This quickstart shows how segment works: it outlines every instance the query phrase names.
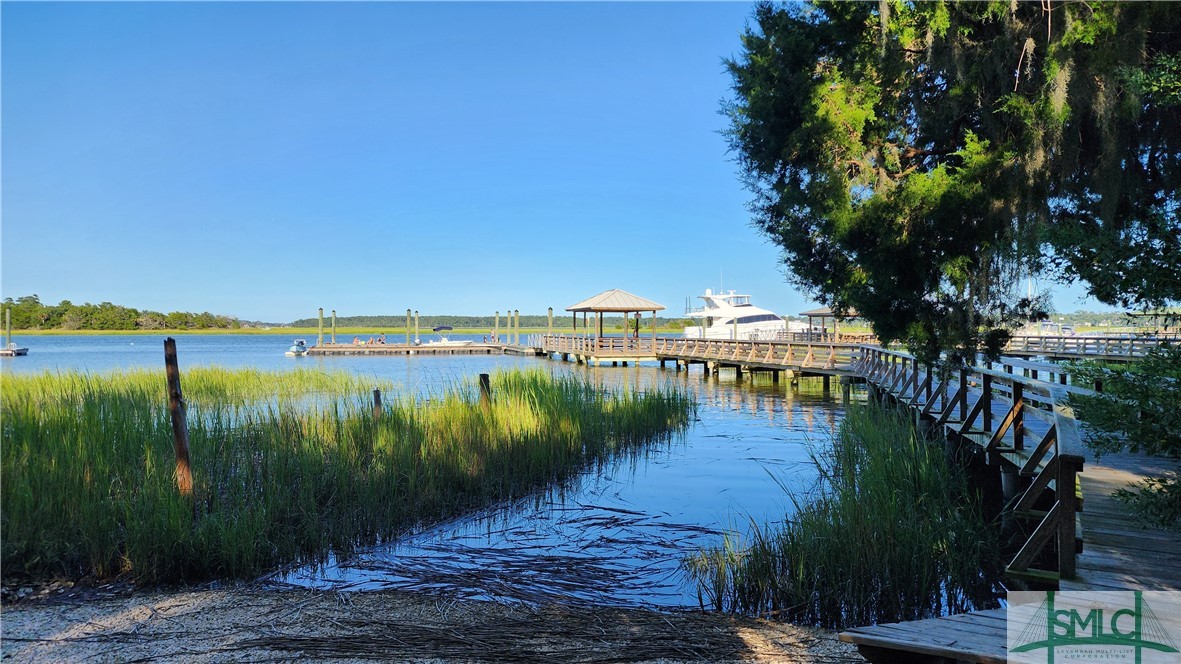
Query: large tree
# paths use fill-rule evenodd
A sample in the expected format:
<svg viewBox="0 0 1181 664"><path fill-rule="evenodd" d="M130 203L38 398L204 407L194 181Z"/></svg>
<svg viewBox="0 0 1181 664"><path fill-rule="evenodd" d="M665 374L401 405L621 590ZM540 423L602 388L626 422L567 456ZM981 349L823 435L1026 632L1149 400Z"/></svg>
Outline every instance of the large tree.
<svg viewBox="0 0 1181 664"><path fill-rule="evenodd" d="M1156 306L1181 297L1181 226L1177 219L1181 117L1178 113L1181 13L1159 3L1050 2L1039 3L829 2L784 6L760 3L742 40L743 52L728 63L736 96L726 104L731 145L750 190L754 224L781 247L790 278L838 310L856 308L885 340L901 339L928 359L946 350L957 356L999 348L1012 324L1040 315L1040 301L1022 297L1021 277L1051 269L1064 279L1082 278L1101 301L1132 306Z"/></svg>

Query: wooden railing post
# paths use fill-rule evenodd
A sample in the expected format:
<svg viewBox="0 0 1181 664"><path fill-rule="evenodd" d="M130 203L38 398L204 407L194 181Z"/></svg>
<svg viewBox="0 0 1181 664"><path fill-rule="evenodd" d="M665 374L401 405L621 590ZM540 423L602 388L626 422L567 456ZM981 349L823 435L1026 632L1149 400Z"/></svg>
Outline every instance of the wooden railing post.
<svg viewBox="0 0 1181 664"><path fill-rule="evenodd" d="M992 431L992 376L986 372L982 377L983 405L982 418L983 416L983 427L984 431Z"/></svg>
<svg viewBox="0 0 1181 664"><path fill-rule="evenodd" d="M961 367L959 379L959 422L963 423L967 416L968 398L967 391L968 377L967 373L968 371L967 367Z"/></svg>
<svg viewBox="0 0 1181 664"><path fill-rule="evenodd" d="M1024 417L1023 406L1023 385L1014 378L1012 386L1013 407L1015 411L1015 415L1012 426L1014 445L1014 450L1019 450L1023 449L1023 440L1024 430L1023 421Z"/></svg>
<svg viewBox="0 0 1181 664"><path fill-rule="evenodd" d="M1084 464L1084 458L1077 455L1064 454L1059 456L1058 471L1056 479L1057 501L1060 507L1057 536L1059 549L1059 578L1070 579L1076 577L1076 553L1075 549L1076 533L1075 524L1078 507L1076 491L1077 476Z"/></svg>
<svg viewBox="0 0 1181 664"><path fill-rule="evenodd" d="M181 389L175 339L168 337L164 342L167 385L172 426L173 430L177 488L181 496L191 496L193 483L190 462L186 415L186 407Z"/></svg>

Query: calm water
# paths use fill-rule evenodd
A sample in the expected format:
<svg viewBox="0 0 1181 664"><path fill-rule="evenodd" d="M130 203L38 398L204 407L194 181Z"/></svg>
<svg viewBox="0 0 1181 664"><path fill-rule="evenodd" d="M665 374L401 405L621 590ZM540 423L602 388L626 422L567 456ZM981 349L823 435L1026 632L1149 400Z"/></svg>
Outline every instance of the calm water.
<svg viewBox="0 0 1181 664"><path fill-rule="evenodd" d="M782 521L792 509L778 482L806 491L816 477L808 456L809 444L823 444L844 412L838 397L821 393L819 380L803 380L798 388L761 379L737 385L727 373L719 380L703 381L698 368L688 376L655 366L590 368L543 359L500 356L291 358L283 355L292 338L285 335L178 336L178 354L181 368L212 365L280 370L301 366L343 370L393 383L401 389L422 394L500 368L543 366L552 372L573 372L600 385L643 388L669 380L684 386L696 396L699 419L682 438L653 447L640 461L620 461L524 501L412 534L348 560L333 560L325 567L288 570L271 576L273 582L343 589L412 588L452 595L522 601L554 599L616 605L697 606L697 593L680 568L680 560L702 546L719 542L723 531L744 533L752 520L761 523ZM163 337L142 336L23 337L20 342L31 349L28 357L0 359L4 374L75 369L97 373L130 368L163 369Z"/></svg>

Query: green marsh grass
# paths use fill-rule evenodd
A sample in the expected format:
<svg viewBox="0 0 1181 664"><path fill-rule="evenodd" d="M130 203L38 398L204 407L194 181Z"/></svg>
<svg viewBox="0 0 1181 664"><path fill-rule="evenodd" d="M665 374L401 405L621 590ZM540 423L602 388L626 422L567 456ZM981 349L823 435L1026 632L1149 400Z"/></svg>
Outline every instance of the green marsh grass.
<svg viewBox="0 0 1181 664"><path fill-rule="evenodd" d="M873 405L850 409L835 434L830 447L811 452L821 478L814 492L801 496L783 487L798 511L780 526L753 525L747 542L730 535L719 546L699 552L684 562L697 583L702 603L718 610L768 615L804 624L839 627L916 619L996 605L999 562L997 532L988 525L962 471L949 463L941 445L924 441L906 415Z"/></svg>
<svg viewBox="0 0 1181 664"><path fill-rule="evenodd" d="M694 414L690 396L673 388L633 392L599 391L573 376L555 378L540 370L504 372L492 375L492 406L482 409L475 384L457 384L424 397L397 396L385 385L381 419L373 419L372 383L347 374L304 370L277 372L208 368L187 370L182 377L188 413L195 493L190 500L178 495L163 371L94 375L75 373L4 376L0 400L0 424L3 436L0 536L5 575L127 577L148 583L250 577L290 562L312 562L386 540L412 527L501 501L518 498L622 454L633 454L684 429Z"/></svg>

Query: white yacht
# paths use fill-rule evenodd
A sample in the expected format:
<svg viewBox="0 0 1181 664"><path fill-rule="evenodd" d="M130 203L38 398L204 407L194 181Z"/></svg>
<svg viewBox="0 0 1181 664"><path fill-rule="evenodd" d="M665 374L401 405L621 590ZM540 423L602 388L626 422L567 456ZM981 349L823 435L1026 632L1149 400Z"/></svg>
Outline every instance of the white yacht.
<svg viewBox="0 0 1181 664"><path fill-rule="evenodd" d="M714 293L708 288L700 298L704 301L704 306L695 308L687 307L685 315L701 324L684 328L684 337L689 338L755 340L772 340L785 338L788 330L785 320L773 312L750 304L750 296L731 290L725 293Z"/></svg>

